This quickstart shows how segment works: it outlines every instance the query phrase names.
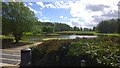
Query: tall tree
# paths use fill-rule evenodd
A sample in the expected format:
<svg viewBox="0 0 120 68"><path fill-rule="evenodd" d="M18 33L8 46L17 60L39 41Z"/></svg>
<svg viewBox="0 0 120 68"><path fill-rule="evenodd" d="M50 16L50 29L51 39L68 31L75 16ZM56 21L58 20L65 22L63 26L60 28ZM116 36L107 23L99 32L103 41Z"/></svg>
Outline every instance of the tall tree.
<svg viewBox="0 0 120 68"><path fill-rule="evenodd" d="M118 20L120 19L108 19L110 20L105 20L100 22L97 26L97 31L101 33L120 33L119 29L120 23Z"/></svg>
<svg viewBox="0 0 120 68"><path fill-rule="evenodd" d="M31 30L34 23L35 21L36 23L37 19L32 11L30 11L30 9L21 2L6 2L8 3L2 2L2 21L3 29L2 27L3 34L9 33L13 35L16 41L16 42L20 42L19 41L26 31L27 32Z"/></svg>
<svg viewBox="0 0 120 68"><path fill-rule="evenodd" d="M44 26L43 28L43 32L50 33L54 32L53 31L53 27L49 26Z"/></svg>
<svg viewBox="0 0 120 68"><path fill-rule="evenodd" d="M73 28L74 31L79 31L80 30L79 27L75 26Z"/></svg>

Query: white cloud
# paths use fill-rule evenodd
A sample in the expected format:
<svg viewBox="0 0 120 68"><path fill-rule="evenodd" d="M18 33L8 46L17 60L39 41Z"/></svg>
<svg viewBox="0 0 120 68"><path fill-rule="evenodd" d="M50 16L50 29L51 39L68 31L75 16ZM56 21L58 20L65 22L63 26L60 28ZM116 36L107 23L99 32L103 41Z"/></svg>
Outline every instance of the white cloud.
<svg viewBox="0 0 120 68"><path fill-rule="evenodd" d="M96 26L101 20L113 18L113 17L117 16L116 11L118 11L118 7L117 5L119 1L120 0L77 0L76 2L68 1L69 2L58 1L47 4L43 4L42 2L37 2L37 4L41 6L43 8L53 8L58 9L60 8L65 9L69 9L70 11L70 15L71 13L72 18L69 19L69 23L68 24L72 26L76 24L78 24L75 26L89 27ZM66 17L60 16L60 18L64 19L68 19L68 17Z"/></svg>
<svg viewBox="0 0 120 68"><path fill-rule="evenodd" d="M30 10L34 12L35 13L37 13L37 11L28 6Z"/></svg>
<svg viewBox="0 0 120 68"><path fill-rule="evenodd" d="M69 2L57 1L55 2L54 3L55 7L58 8L63 8L67 9L70 8Z"/></svg>
<svg viewBox="0 0 120 68"><path fill-rule="evenodd" d="M44 22L50 22L50 20L46 19L45 18Z"/></svg>
<svg viewBox="0 0 120 68"><path fill-rule="evenodd" d="M26 6L27 6L25 3L23 4Z"/></svg>
<svg viewBox="0 0 120 68"><path fill-rule="evenodd" d="M41 19L39 19L37 20L43 22L43 20Z"/></svg>
<svg viewBox="0 0 120 68"><path fill-rule="evenodd" d="M32 6L34 4L31 3L27 3Z"/></svg>
<svg viewBox="0 0 120 68"><path fill-rule="evenodd" d="M50 8L57 8L52 4L51 3L46 5L45 6L45 7Z"/></svg>
<svg viewBox="0 0 120 68"><path fill-rule="evenodd" d="M35 13L37 13L37 11L32 8L31 7L24 3L24 5L28 7L29 9Z"/></svg>
<svg viewBox="0 0 120 68"><path fill-rule="evenodd" d="M61 16L60 16L61 19L65 19L66 21L67 17Z"/></svg>
<svg viewBox="0 0 120 68"><path fill-rule="evenodd" d="M39 21L44 22L50 22L50 20L46 19L38 19Z"/></svg>
<svg viewBox="0 0 120 68"><path fill-rule="evenodd" d="M45 19L47 19L47 17L42 17Z"/></svg>
<svg viewBox="0 0 120 68"><path fill-rule="evenodd" d="M63 8L67 9L70 8L69 2L57 1L47 4L42 3L44 2L36 2L36 4L41 6L42 8L39 9L46 8ZM70 3L71 3L71 2L70 1Z"/></svg>
<svg viewBox="0 0 120 68"><path fill-rule="evenodd" d="M44 22L51 22L48 17L43 17L43 19L39 19L39 21Z"/></svg>
<svg viewBox="0 0 120 68"><path fill-rule="evenodd" d="M63 16L60 16L60 18L63 18Z"/></svg>
<svg viewBox="0 0 120 68"><path fill-rule="evenodd" d="M98 22L100 22L100 20L98 21L93 21L97 19L96 18L92 16L98 16L99 19L103 19L103 18L110 19L109 17L104 17L101 15L107 16L112 15L116 16L117 16L115 13L116 10L117 12L118 8L117 6L118 0L114 1L116 0L108 0L110 1L106 0L108 1L102 0L79 0L81 1L77 1L74 3L70 2L72 3L69 3L70 7L70 12L71 16L75 19L71 20L73 19L69 20L72 22L70 23L76 22L83 26L84 27L91 27L96 26ZM88 6L89 5L94 5L92 6L97 5L99 5L95 8L97 9L94 8L94 10L98 10L98 8L100 8L102 4L103 6L102 7L106 7L107 8L104 8L99 11L91 11L87 9L86 10L86 6ZM111 10L114 11L114 15L111 11L111 14L110 13ZM113 18L112 16L110 17ZM82 22L81 20L82 18ZM111 7L108 7L109 6Z"/></svg>
<svg viewBox="0 0 120 68"><path fill-rule="evenodd" d="M46 6L42 3L44 2L37 2L35 3L39 5L43 8Z"/></svg>
<svg viewBox="0 0 120 68"><path fill-rule="evenodd" d="M43 16L42 12L38 11L38 13L42 16Z"/></svg>
<svg viewBox="0 0 120 68"><path fill-rule="evenodd" d="M64 17L64 19L67 19L67 17Z"/></svg>

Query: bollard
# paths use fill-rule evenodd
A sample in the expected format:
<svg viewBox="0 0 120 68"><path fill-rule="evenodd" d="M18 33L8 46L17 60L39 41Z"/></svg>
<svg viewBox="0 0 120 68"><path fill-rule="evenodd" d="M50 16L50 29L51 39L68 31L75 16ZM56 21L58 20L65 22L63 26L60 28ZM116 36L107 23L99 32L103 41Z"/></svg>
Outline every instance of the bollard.
<svg viewBox="0 0 120 68"><path fill-rule="evenodd" d="M21 61L20 65L23 66L30 66L31 64L31 49L27 48L29 49L22 49L21 52Z"/></svg>
<svg viewBox="0 0 120 68"><path fill-rule="evenodd" d="M85 60L81 60L81 66L86 66L86 64Z"/></svg>

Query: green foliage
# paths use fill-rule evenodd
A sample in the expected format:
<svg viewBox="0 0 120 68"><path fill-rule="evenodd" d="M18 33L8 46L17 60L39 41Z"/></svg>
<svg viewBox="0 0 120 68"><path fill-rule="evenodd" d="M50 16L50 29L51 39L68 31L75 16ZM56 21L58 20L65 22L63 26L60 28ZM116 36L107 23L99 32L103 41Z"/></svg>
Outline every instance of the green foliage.
<svg viewBox="0 0 120 68"><path fill-rule="evenodd" d="M119 25L120 27L120 21L119 23L118 19L112 19L108 20L105 20L100 22L97 26L97 31L101 33L120 33L120 31L117 29L120 29Z"/></svg>
<svg viewBox="0 0 120 68"><path fill-rule="evenodd" d="M56 40L46 41L42 43L44 44L41 44L35 47L31 47L32 49L32 55L33 53L32 57L33 57L32 59L33 65L42 65L44 66L49 65L53 66L51 65L63 65L76 66L80 66L80 60L84 60L83 59L86 61L86 65L89 66L109 66L120 67L118 63L118 61L120 61L118 57L119 57L120 53L119 54L120 50L120 47L118 41L120 41L119 38L115 37L101 37L97 38L77 38L73 40Z"/></svg>
<svg viewBox="0 0 120 68"><path fill-rule="evenodd" d="M73 31L79 31L80 30L79 27L75 26L73 27Z"/></svg>
<svg viewBox="0 0 120 68"><path fill-rule="evenodd" d="M108 37L102 37L104 38L94 39L81 39L83 40L79 42L78 40L78 42L74 42L71 44L71 48L69 49L70 53L71 54L75 55L78 56L76 55L86 54L90 55L92 57L97 60L98 63L103 64L109 66L120 67L118 63L119 59L118 61L118 58L115 58L120 55L120 54L117 53L120 52L120 48L117 47L120 47L118 43L119 42L115 42L119 40L118 39L113 37L114 38Z"/></svg>
<svg viewBox="0 0 120 68"><path fill-rule="evenodd" d="M54 32L53 31L53 27L49 26L45 26L44 28L43 26L43 32L50 33Z"/></svg>
<svg viewBox="0 0 120 68"><path fill-rule="evenodd" d="M3 27L2 28L3 34L12 34L15 38L16 42L18 42L21 38L25 32L31 31L32 27L34 23L34 21L35 23L37 19L36 18L33 12L31 11L30 10L30 9L21 2L6 2L8 3L2 2L2 25Z"/></svg>
<svg viewBox="0 0 120 68"><path fill-rule="evenodd" d="M37 22L33 29L33 34L46 33L50 33L60 31L68 31L72 29L69 25L62 23L55 22L57 23L53 22Z"/></svg>
<svg viewBox="0 0 120 68"><path fill-rule="evenodd" d="M69 25L61 23L55 23L54 26L55 31L68 31L72 29Z"/></svg>

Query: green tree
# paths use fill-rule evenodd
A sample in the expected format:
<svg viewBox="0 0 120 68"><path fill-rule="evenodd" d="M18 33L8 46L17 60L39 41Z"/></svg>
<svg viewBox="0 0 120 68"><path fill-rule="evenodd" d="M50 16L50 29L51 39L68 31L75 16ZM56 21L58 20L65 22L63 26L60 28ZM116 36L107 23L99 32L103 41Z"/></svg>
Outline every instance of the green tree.
<svg viewBox="0 0 120 68"><path fill-rule="evenodd" d="M56 31L68 31L72 29L69 25L62 23L56 23L54 24L55 30Z"/></svg>
<svg viewBox="0 0 120 68"><path fill-rule="evenodd" d="M84 31L89 31L89 28L84 28Z"/></svg>
<svg viewBox="0 0 120 68"><path fill-rule="evenodd" d="M80 29L81 32L83 30L81 26Z"/></svg>
<svg viewBox="0 0 120 68"><path fill-rule="evenodd" d="M96 31L96 27L93 27L93 31Z"/></svg>
<svg viewBox="0 0 120 68"><path fill-rule="evenodd" d="M53 27L49 26L44 26L43 28L43 32L50 33L54 32L53 31Z"/></svg>
<svg viewBox="0 0 120 68"><path fill-rule="evenodd" d="M26 31L27 32L31 30L34 23L35 21L36 23L37 19L32 11L30 11L30 9L21 2L8 2L6 3L2 2L2 23L3 29L2 27L3 34L8 34L8 33L13 35L16 41L16 43L19 42L19 41Z"/></svg>
<svg viewBox="0 0 120 68"><path fill-rule="evenodd" d="M103 33L120 33L118 29L119 29L120 23L118 20L120 19L108 19L110 20L105 20L100 22L97 26L98 27L96 27L98 32Z"/></svg>
<svg viewBox="0 0 120 68"><path fill-rule="evenodd" d="M73 28L74 31L79 31L80 30L79 27L75 26Z"/></svg>

